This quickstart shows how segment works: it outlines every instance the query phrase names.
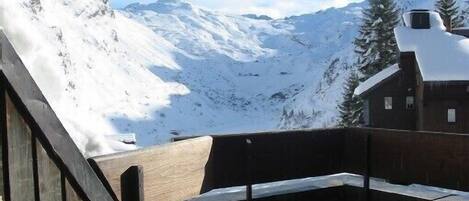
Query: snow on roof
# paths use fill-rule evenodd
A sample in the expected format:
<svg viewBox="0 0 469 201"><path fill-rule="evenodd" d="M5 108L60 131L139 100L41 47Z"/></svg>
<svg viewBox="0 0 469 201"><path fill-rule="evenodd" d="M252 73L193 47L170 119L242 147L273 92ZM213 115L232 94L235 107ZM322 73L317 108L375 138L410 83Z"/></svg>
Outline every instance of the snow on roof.
<svg viewBox="0 0 469 201"><path fill-rule="evenodd" d="M469 39L464 37L446 32L445 27L441 18L437 12L430 12L431 29L412 29L410 26L410 13L404 14L404 19L406 26L398 27L394 30L399 48L401 52L415 52L416 58L424 81L465 81L469 80Z"/></svg>
<svg viewBox="0 0 469 201"><path fill-rule="evenodd" d="M400 69L398 65L396 64L385 69L361 83L359 85L355 90L354 93L354 95L360 95L369 90L373 87L380 83L384 80L388 78L396 73L400 71Z"/></svg>

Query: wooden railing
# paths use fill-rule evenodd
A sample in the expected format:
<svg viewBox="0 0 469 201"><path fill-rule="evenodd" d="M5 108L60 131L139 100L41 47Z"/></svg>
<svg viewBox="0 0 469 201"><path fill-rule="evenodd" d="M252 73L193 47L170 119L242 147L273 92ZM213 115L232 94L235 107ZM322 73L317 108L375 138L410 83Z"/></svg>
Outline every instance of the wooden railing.
<svg viewBox="0 0 469 201"><path fill-rule="evenodd" d="M192 139L188 138L175 139L176 143L141 151L94 158L90 160L98 171L101 171L115 193L121 193L120 187L122 183L119 179L120 174L130 166L142 165L144 178L144 196L146 200L185 200L213 189L325 175L347 172L364 176L362 196L372 193L369 189L369 178L373 177L385 179L390 182L398 184L419 184L464 191L469 191L469 167L469 135L453 134L376 129L350 128L352 129L332 129L276 132L230 135L214 135L209 137ZM247 139L252 142L247 149L246 143ZM176 154L169 150L180 150Z"/></svg>
<svg viewBox="0 0 469 201"><path fill-rule="evenodd" d="M112 201L111 192L107 190L72 140L29 73L12 45L4 33L0 29L0 128L1 171L0 200L13 201L28 201L32 200L41 201Z"/></svg>
<svg viewBox="0 0 469 201"><path fill-rule="evenodd" d="M418 132L377 129L350 129L345 133L344 166L346 172L361 174L366 172L367 168L370 176L385 179L395 183L406 184L413 184L413 183L446 188L463 191L469 191L469 146L469 135L429 132ZM368 159L359 153L363 153L366 148L368 151ZM363 144L365 138L369 139L368 145ZM365 167L361 164L367 164Z"/></svg>

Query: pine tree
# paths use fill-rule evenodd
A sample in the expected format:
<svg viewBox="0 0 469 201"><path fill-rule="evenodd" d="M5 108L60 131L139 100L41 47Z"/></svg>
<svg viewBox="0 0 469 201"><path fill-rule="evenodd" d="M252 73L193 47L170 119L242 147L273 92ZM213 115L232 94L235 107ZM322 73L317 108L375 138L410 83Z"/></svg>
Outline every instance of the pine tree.
<svg viewBox="0 0 469 201"><path fill-rule="evenodd" d="M354 96L354 89L358 86L360 79L362 82L385 68L397 62L397 45L394 33L394 29L399 23L399 11L394 0L369 0L369 8L363 10L363 17L359 32L359 36L354 40L355 52L359 57L355 66L359 72L353 71L345 83L343 96L344 100L338 107L340 115L340 126L349 127L358 126L363 104L359 97Z"/></svg>
<svg viewBox="0 0 469 201"><path fill-rule="evenodd" d="M354 91L359 84L359 77L356 71L352 71L345 83L344 88L343 94L343 99L342 103L338 107L340 115L340 119L339 126L346 127L355 127L359 125L359 121L362 109L362 103L359 97L354 95Z"/></svg>
<svg viewBox="0 0 469 201"><path fill-rule="evenodd" d="M464 5L465 9L463 9L462 14L462 15L464 18L464 22L465 26L469 26L469 0L467 0Z"/></svg>
<svg viewBox="0 0 469 201"><path fill-rule="evenodd" d="M459 11L459 7L456 0L438 0L435 4L436 9L440 14L443 19L451 19L451 23L453 28L462 27L464 26L464 18L463 13Z"/></svg>
<svg viewBox="0 0 469 201"><path fill-rule="evenodd" d="M394 1L392 0L369 0L369 8L363 10L363 14L362 25L360 26L359 35L354 42L356 48L355 51L358 55L357 67L362 75L361 80L365 80L390 65L396 63L397 59L397 45L394 34L394 28L399 24L399 11Z"/></svg>

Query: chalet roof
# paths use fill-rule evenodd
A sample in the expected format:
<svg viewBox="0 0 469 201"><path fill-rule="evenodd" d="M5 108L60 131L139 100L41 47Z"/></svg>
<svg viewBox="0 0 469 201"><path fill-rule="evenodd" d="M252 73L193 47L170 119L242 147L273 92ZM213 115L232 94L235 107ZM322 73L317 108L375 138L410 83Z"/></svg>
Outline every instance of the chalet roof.
<svg viewBox="0 0 469 201"><path fill-rule="evenodd" d="M412 29L410 26L410 20L409 13L404 14L405 26L398 27L394 30L398 46L401 52L415 52L416 58L423 80L424 81L469 81L469 39L462 36L446 32L445 27L441 18L437 12L430 12L431 29Z"/></svg>
<svg viewBox="0 0 469 201"><path fill-rule="evenodd" d="M375 75L371 77L367 80L359 84L359 86L355 89L354 94L355 95L361 95L370 90L376 86L389 78L393 75L400 71L399 65L395 64L383 70Z"/></svg>

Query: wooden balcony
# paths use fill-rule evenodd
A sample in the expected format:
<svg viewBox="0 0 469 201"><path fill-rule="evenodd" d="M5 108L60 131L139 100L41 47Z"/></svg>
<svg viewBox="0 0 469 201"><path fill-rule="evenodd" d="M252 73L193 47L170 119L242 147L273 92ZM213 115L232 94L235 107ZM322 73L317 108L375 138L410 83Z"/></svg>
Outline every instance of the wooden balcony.
<svg viewBox="0 0 469 201"><path fill-rule="evenodd" d="M460 191L469 191L469 166L469 135L402 131L395 130L351 128L342 129L309 130L232 135L216 135L190 139L175 139L175 143L137 151L93 158L89 160L100 174L103 181L108 181L108 187L120 201L122 188L134 188L121 182L120 177L132 166L139 166L143 172L142 196L147 200L204 200L202 194L223 190L227 192L237 191L235 187L245 189L232 199L239 200L249 200L249 185L254 184L267 184L271 182L286 181L295 182L295 179L309 178L312 187L297 191L293 188L286 192L275 193L276 189L272 187L270 196L253 197L254 200L316 200L371 200L420 200L469 200L464 193L443 193L450 189ZM314 179L326 176L330 178L339 173L350 173L354 175L354 182L349 183L332 179L323 182L337 182L332 185L327 185L322 188L314 188ZM416 188L410 184L426 185L426 188ZM434 187L445 188L439 191L426 190ZM287 184L276 188L289 188ZM321 197L330 194L328 199ZM208 196L206 200L214 200Z"/></svg>

